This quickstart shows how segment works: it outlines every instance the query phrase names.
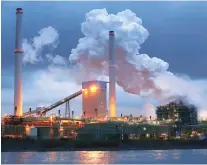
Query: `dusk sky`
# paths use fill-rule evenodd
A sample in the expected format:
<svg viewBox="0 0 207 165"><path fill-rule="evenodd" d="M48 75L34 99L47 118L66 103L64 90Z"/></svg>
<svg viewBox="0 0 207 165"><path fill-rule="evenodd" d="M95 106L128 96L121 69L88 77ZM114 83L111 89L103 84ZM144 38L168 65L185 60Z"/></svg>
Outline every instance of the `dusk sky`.
<svg viewBox="0 0 207 165"><path fill-rule="evenodd" d="M23 98L24 112L28 111L29 107L35 108L42 105L49 105L81 89L81 87L74 79L74 74L70 74L70 67L69 58L72 49L77 47L80 38L85 37L81 30L81 25L85 20L87 13L94 9L101 9L105 8L109 14L116 14L127 9L136 14L142 21L142 26L148 31L149 35L145 41L141 46L139 53L146 54L150 57L156 57L163 60L169 64L169 71L175 74L188 77L190 83L189 88L189 92L191 89L191 85L193 85L192 89L197 85L202 93L202 100L197 96L195 100L199 102L205 102L207 94L202 91L207 91L207 52L207 2L2 2L2 114L13 114L14 61L15 35L16 20L15 11L18 7L23 8L23 38L29 41L40 34L37 33L42 29L50 27L49 30L55 30L54 36L54 41L45 46L41 45L37 52L31 51L28 53L33 53L41 59L32 63L31 61L23 64ZM117 87L117 114L130 114L137 115L142 113L147 116L154 111L151 104L158 105L154 98L143 98L137 95L133 95L123 91L122 87ZM75 115L81 114L81 96L71 101L71 109L75 111ZM187 94L200 95L193 90ZM176 91L180 91L176 87L172 87ZM64 106L60 107L64 114ZM43 40L48 40L46 34ZM152 109L151 112L145 109ZM202 105L202 108L207 108Z"/></svg>

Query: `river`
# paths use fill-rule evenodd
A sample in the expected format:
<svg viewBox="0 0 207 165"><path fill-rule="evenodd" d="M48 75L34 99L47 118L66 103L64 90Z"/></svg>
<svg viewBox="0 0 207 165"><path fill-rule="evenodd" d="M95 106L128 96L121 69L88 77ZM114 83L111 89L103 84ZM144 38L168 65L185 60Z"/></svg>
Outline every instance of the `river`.
<svg viewBox="0 0 207 165"><path fill-rule="evenodd" d="M84 151L50 152L2 152L2 161L1 159L2 164L44 164L48 163L69 164L124 164L141 163L145 164L146 163L152 164L156 163L167 164L172 164L176 163L180 164L183 163L188 164L192 164L196 163L199 164L203 164L203 163L207 164L207 149L195 149L193 150L148 150L126 151Z"/></svg>

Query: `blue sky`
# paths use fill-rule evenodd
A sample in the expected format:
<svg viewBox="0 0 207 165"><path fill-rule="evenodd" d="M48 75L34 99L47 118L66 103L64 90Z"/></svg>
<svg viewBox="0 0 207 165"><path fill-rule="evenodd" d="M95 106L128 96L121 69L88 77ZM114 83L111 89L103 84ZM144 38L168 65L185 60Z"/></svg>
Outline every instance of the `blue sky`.
<svg viewBox="0 0 207 165"><path fill-rule="evenodd" d="M79 38L83 37L81 30L81 24L85 19L85 14L94 9L99 9L106 8L109 13L115 13L128 9L134 12L143 22L143 26L149 31L149 37L142 46L141 53L145 53L152 57L157 57L169 63L169 70L174 73L187 75L194 79L207 79L207 73L206 66L207 58L206 54L207 50L207 2L2 2L2 92L2 113L13 113L13 74L15 30L15 8L22 7L24 11L23 20L23 38L30 39L37 35L38 31L46 27L50 26L57 30L59 37L59 43L57 48L52 50L53 53L63 56L67 62L72 48L75 48L78 43ZM49 62L40 63L33 65L31 64L23 65L24 112L30 107L34 108L40 104L48 105L78 90L79 86L74 84L70 78L70 75L62 76L58 77L58 82L62 83L60 88L56 81L57 89L54 87L49 88L48 86L54 79L57 80L57 75L55 76L47 73ZM118 93L118 113L128 113L129 109L134 114L139 114L142 107L148 101L137 96L126 94L120 89ZM70 104L79 115L81 111L80 103L82 98L78 98ZM47 48L42 51L42 56L44 56L44 52L48 52ZM62 74L56 69L54 73ZM47 82L49 79L52 81Z"/></svg>

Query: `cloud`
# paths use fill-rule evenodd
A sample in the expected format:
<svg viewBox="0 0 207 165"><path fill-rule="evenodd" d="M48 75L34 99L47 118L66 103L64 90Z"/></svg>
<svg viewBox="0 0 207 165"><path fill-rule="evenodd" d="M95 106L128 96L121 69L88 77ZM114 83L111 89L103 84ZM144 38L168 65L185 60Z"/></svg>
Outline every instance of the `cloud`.
<svg viewBox="0 0 207 165"><path fill-rule="evenodd" d="M188 102L189 103L193 104L201 108L206 107L207 107L206 99L207 97L207 88L206 83L207 85L207 80L193 80L187 77L180 77L173 75L166 75L162 74L164 75L159 75L155 80L156 84L159 84L159 87L164 91L168 91L167 95L172 96L185 96L185 100L186 98Z"/></svg>
<svg viewBox="0 0 207 165"><path fill-rule="evenodd" d="M25 63L29 63L33 64L40 61L43 61L43 58L41 57L41 53L43 49L45 46L49 46L55 49L59 42L58 41L59 34L58 33L53 27L50 26L42 29L38 32L38 36L36 36L31 40L24 39L23 42L23 48L24 52L23 61Z"/></svg>
<svg viewBox="0 0 207 165"><path fill-rule="evenodd" d="M70 62L75 65L75 69L79 68L79 69L82 74L82 78L94 79L100 75L108 75L108 32L111 30L115 31L116 45L116 80L117 84L123 88L127 92L134 94L141 95L145 95L152 92L151 97L155 97L161 93L160 88L154 83L153 78L159 73L167 72L169 65L168 63L162 60L155 57L151 58L146 54L140 54L139 51L142 45L149 36L149 32L144 28L142 24L142 20L136 16L136 14L129 10L125 10L116 14L110 14L104 9L95 9L86 14L86 19L81 25L81 30L85 37L79 39L79 42L76 48L72 49L69 59Z"/></svg>
<svg viewBox="0 0 207 165"><path fill-rule="evenodd" d="M28 111L30 107L33 109L40 106L49 106L54 103L80 90L81 88L81 84L77 84L71 73L71 71L68 67L64 66L56 65L49 65L46 69L42 70L38 70L30 73L31 74L23 74L25 80L23 83L23 107L24 112ZM139 96L131 95L126 93L117 85L117 115L123 114L128 115L132 113L134 115L139 114L139 110L142 105L143 100ZM13 114L13 89L9 88L2 88L2 115L6 114ZM82 110L82 97L78 95L78 97L70 101L70 105L71 109L75 112L75 116L81 114ZM61 105L63 106L58 107L49 113L57 113L57 110L60 109L63 115L65 111L65 104ZM108 98L108 92L107 95Z"/></svg>
<svg viewBox="0 0 207 165"><path fill-rule="evenodd" d="M195 104L200 110L207 107L205 100L207 99L206 86L207 80L202 80L203 84L197 82L201 80L194 80L186 76L177 75L169 71L169 64L161 59L144 54L140 54L141 45L147 40L149 33L144 27L140 18L136 16L136 14L129 10L125 10L116 14L109 14L106 9L94 9L87 13L84 21L81 25L81 30L84 36L85 37L79 39L79 43L71 52L69 59L70 63L74 65L74 70L78 70L81 74L76 76L78 82L85 79L89 80L96 79L102 75L108 76L108 66L109 62L108 55L108 33L111 29L115 32L116 56L116 83L126 92L140 96L144 98L149 98L157 100L161 104L176 100L182 98L186 98L189 104Z"/></svg>
<svg viewBox="0 0 207 165"><path fill-rule="evenodd" d="M46 54L46 58L47 58L49 62L55 65L66 65L66 61L65 58L59 55L52 56L54 55L50 54Z"/></svg>
<svg viewBox="0 0 207 165"><path fill-rule="evenodd" d="M23 83L23 100L24 112L28 110L30 106L33 109L41 105L48 106L74 93L81 89L81 86L80 86L75 83L74 83L73 79L70 74L70 72L67 67L53 66L49 66L47 69L41 70L36 71L29 74L23 74L25 79ZM7 108L10 104L10 109L5 110L7 109L2 108L2 113L12 113L13 107L13 89L9 88L4 88L6 89L2 89L2 107L7 106ZM73 107L80 112L81 98L82 97L77 97L77 98L71 101L72 107ZM64 106L60 109L64 111L65 107Z"/></svg>
<svg viewBox="0 0 207 165"><path fill-rule="evenodd" d="M156 119L156 109L155 105L149 102L145 102L143 105L142 109L140 110L140 114L149 118L151 116L152 121L154 119Z"/></svg>

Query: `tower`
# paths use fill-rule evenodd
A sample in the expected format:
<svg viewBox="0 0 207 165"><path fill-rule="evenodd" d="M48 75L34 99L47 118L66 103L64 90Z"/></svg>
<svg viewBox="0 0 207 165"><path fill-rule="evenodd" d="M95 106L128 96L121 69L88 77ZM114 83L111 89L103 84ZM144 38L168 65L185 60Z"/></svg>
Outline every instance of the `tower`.
<svg viewBox="0 0 207 165"><path fill-rule="evenodd" d="M116 117L116 95L115 78L115 74L116 76L115 69L115 40L114 31L109 31L109 111L110 117Z"/></svg>
<svg viewBox="0 0 207 165"><path fill-rule="evenodd" d="M22 52L23 54L22 45L22 16L23 12L22 8L17 8L16 11L16 34L15 51L15 70L14 95L14 115L18 116L22 116L23 111L22 110Z"/></svg>
<svg viewBox="0 0 207 165"><path fill-rule="evenodd" d="M65 112L65 117L71 118L70 117L70 102L68 101L67 100L66 105L65 109L66 107Z"/></svg>
<svg viewBox="0 0 207 165"><path fill-rule="evenodd" d="M84 117L88 117L93 118L97 117L100 118L105 118L106 116L106 104L107 106L106 91L107 87L106 86L106 82L102 81L88 81L82 83L82 91L83 89L82 96L82 105L83 111L82 113Z"/></svg>

